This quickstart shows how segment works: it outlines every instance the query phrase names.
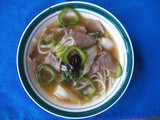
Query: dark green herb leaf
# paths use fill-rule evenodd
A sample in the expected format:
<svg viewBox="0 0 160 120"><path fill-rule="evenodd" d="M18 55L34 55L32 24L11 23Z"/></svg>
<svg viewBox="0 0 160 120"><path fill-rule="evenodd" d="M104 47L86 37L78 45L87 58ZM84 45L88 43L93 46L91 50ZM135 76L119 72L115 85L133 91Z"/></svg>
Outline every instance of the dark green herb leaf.
<svg viewBox="0 0 160 120"><path fill-rule="evenodd" d="M79 71L72 71L68 70L66 71L62 71L61 75L62 81L62 82L67 81L73 80L74 82L78 82L79 80L80 79L84 76L80 74L82 73ZM84 65L83 67L82 65L80 69L83 70L84 69Z"/></svg>
<svg viewBox="0 0 160 120"><path fill-rule="evenodd" d="M92 32L87 35L89 35L93 37L98 38L99 37L99 33L97 32Z"/></svg>
<svg viewBox="0 0 160 120"><path fill-rule="evenodd" d="M79 78L79 76L76 72L72 72L71 75L71 76L73 80L73 81L77 82Z"/></svg>
<svg viewBox="0 0 160 120"><path fill-rule="evenodd" d="M70 77L70 75L69 71L62 71L61 78L62 78L62 82L67 81L69 81Z"/></svg>

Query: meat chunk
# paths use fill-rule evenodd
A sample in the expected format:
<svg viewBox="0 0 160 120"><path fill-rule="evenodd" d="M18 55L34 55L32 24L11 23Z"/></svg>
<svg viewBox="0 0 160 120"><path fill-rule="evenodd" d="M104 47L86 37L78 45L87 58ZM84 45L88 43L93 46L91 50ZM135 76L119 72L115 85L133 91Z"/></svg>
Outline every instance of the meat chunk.
<svg viewBox="0 0 160 120"><path fill-rule="evenodd" d="M99 20L87 20L85 23L87 30L87 31L92 32L98 32L102 38L103 35L104 37L105 31L105 30L103 26Z"/></svg>
<svg viewBox="0 0 160 120"><path fill-rule="evenodd" d="M75 43L75 45L76 45L81 48L89 47L90 46L96 43L97 41L97 39L93 37L83 33L70 29L69 28L68 33L73 39Z"/></svg>
<svg viewBox="0 0 160 120"><path fill-rule="evenodd" d="M89 74L91 75L98 72L100 69L98 64L97 63L93 63L90 70Z"/></svg>
<svg viewBox="0 0 160 120"><path fill-rule="evenodd" d="M29 55L29 60L33 63L40 63L44 60L44 56L38 53L38 50L36 46L31 52Z"/></svg>
<svg viewBox="0 0 160 120"><path fill-rule="evenodd" d="M105 69L110 71L111 72L117 72L118 71L116 65L116 63L111 54L107 52L103 52L103 53L98 59L99 64L102 69Z"/></svg>
<svg viewBox="0 0 160 120"><path fill-rule="evenodd" d="M61 61L53 54L49 52L47 56L45 57L45 61L44 62L51 65L53 67L59 72L60 71L60 67Z"/></svg>

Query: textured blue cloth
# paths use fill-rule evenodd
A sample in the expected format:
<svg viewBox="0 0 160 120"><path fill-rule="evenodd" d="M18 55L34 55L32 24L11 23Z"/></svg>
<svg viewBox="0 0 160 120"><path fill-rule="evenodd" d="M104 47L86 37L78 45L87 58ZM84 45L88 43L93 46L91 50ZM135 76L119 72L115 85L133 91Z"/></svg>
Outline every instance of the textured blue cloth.
<svg viewBox="0 0 160 120"><path fill-rule="evenodd" d="M128 32L132 41L135 54L135 67L132 79L130 84L127 90L121 99L112 107L108 110L101 114L96 116L88 119L112 119L110 120L137 118L144 118L156 116L160 116L160 0L102 0L82 0L84 1L93 3L98 5L108 10L116 16L122 23ZM63 118L57 117L46 112L37 106L28 96L25 92L19 80L16 68L16 53L19 41L22 34L25 28L33 18L43 10L50 6L54 5L57 3L68 1L66 0L39 0L35 1L31 0L2 0L0 3L0 70L0 120L4 119L8 120L9 119L27 119L25 120L34 119L48 120L53 119L59 120Z"/></svg>

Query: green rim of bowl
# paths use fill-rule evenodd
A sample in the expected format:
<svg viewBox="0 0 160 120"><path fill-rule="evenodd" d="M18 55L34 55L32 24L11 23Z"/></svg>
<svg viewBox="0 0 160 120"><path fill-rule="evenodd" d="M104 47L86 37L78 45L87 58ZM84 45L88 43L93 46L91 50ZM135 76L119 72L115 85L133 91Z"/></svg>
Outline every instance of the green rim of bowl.
<svg viewBox="0 0 160 120"><path fill-rule="evenodd" d="M89 3L84 2L80 2L76 1L78 2L67 2L55 5L45 10L33 19L24 32L22 36L18 47L17 54L17 68L19 76L19 77L24 88L27 93L36 104L37 104L43 109L50 113L61 117L70 118L84 118L93 116L98 114L108 109L114 104L118 101L125 91L128 86L132 75L134 63L134 57L132 45L129 37L126 31L122 25L111 13L100 7L96 5ZM94 109L83 112L69 112L57 109L49 105L39 98L30 86L26 76L25 74L24 63L24 52L27 41L30 35L36 26L44 19L48 16L57 11L59 11L63 9L65 7L67 7L68 6L76 8L80 8L88 10L93 11L101 15L107 19L116 27L120 34L123 39L125 46L127 50L127 64L126 73L125 79L121 86L121 87L117 93L108 101L104 104Z"/></svg>

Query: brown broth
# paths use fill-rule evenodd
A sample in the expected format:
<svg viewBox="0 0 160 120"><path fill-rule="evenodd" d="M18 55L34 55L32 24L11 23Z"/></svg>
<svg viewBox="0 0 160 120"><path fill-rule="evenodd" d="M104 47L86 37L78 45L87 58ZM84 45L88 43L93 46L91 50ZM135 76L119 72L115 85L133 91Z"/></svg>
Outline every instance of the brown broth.
<svg viewBox="0 0 160 120"><path fill-rule="evenodd" d="M89 101L89 100L84 102L84 100L82 96L81 97L80 92L76 91L72 84L72 82L69 82L61 83L61 75L62 74L58 73L58 77L57 80L56 80L52 83L46 86L42 86L42 88L47 95L57 101L67 104L79 104L88 103ZM53 94L57 86L57 85L61 85L63 87L67 89L70 89L73 93L80 101L75 102L71 102L71 100L69 100L61 99L57 97ZM114 48L110 51L109 51L113 56L114 58L118 59L119 57L118 53L118 49L113 39L113 38L110 33L106 32L105 37L106 37L113 41L114 45ZM45 31L46 34L48 35L52 33L51 29L57 28L61 28L61 25L57 22L59 21L55 21L48 26L47 27ZM64 33L57 34L55 33L58 37L54 38L57 40L59 40L63 37ZM84 24L82 23L86 20L90 20L86 18L82 18L79 24ZM108 91L108 80L106 80L106 91ZM35 66L36 68L33 69L33 71L36 75L37 72L36 71L38 66ZM71 19L65 19L71 21L74 19L69 18ZM34 66L34 65L32 62L32 66ZM37 38L40 38L38 35ZM108 79L107 77L106 79Z"/></svg>

